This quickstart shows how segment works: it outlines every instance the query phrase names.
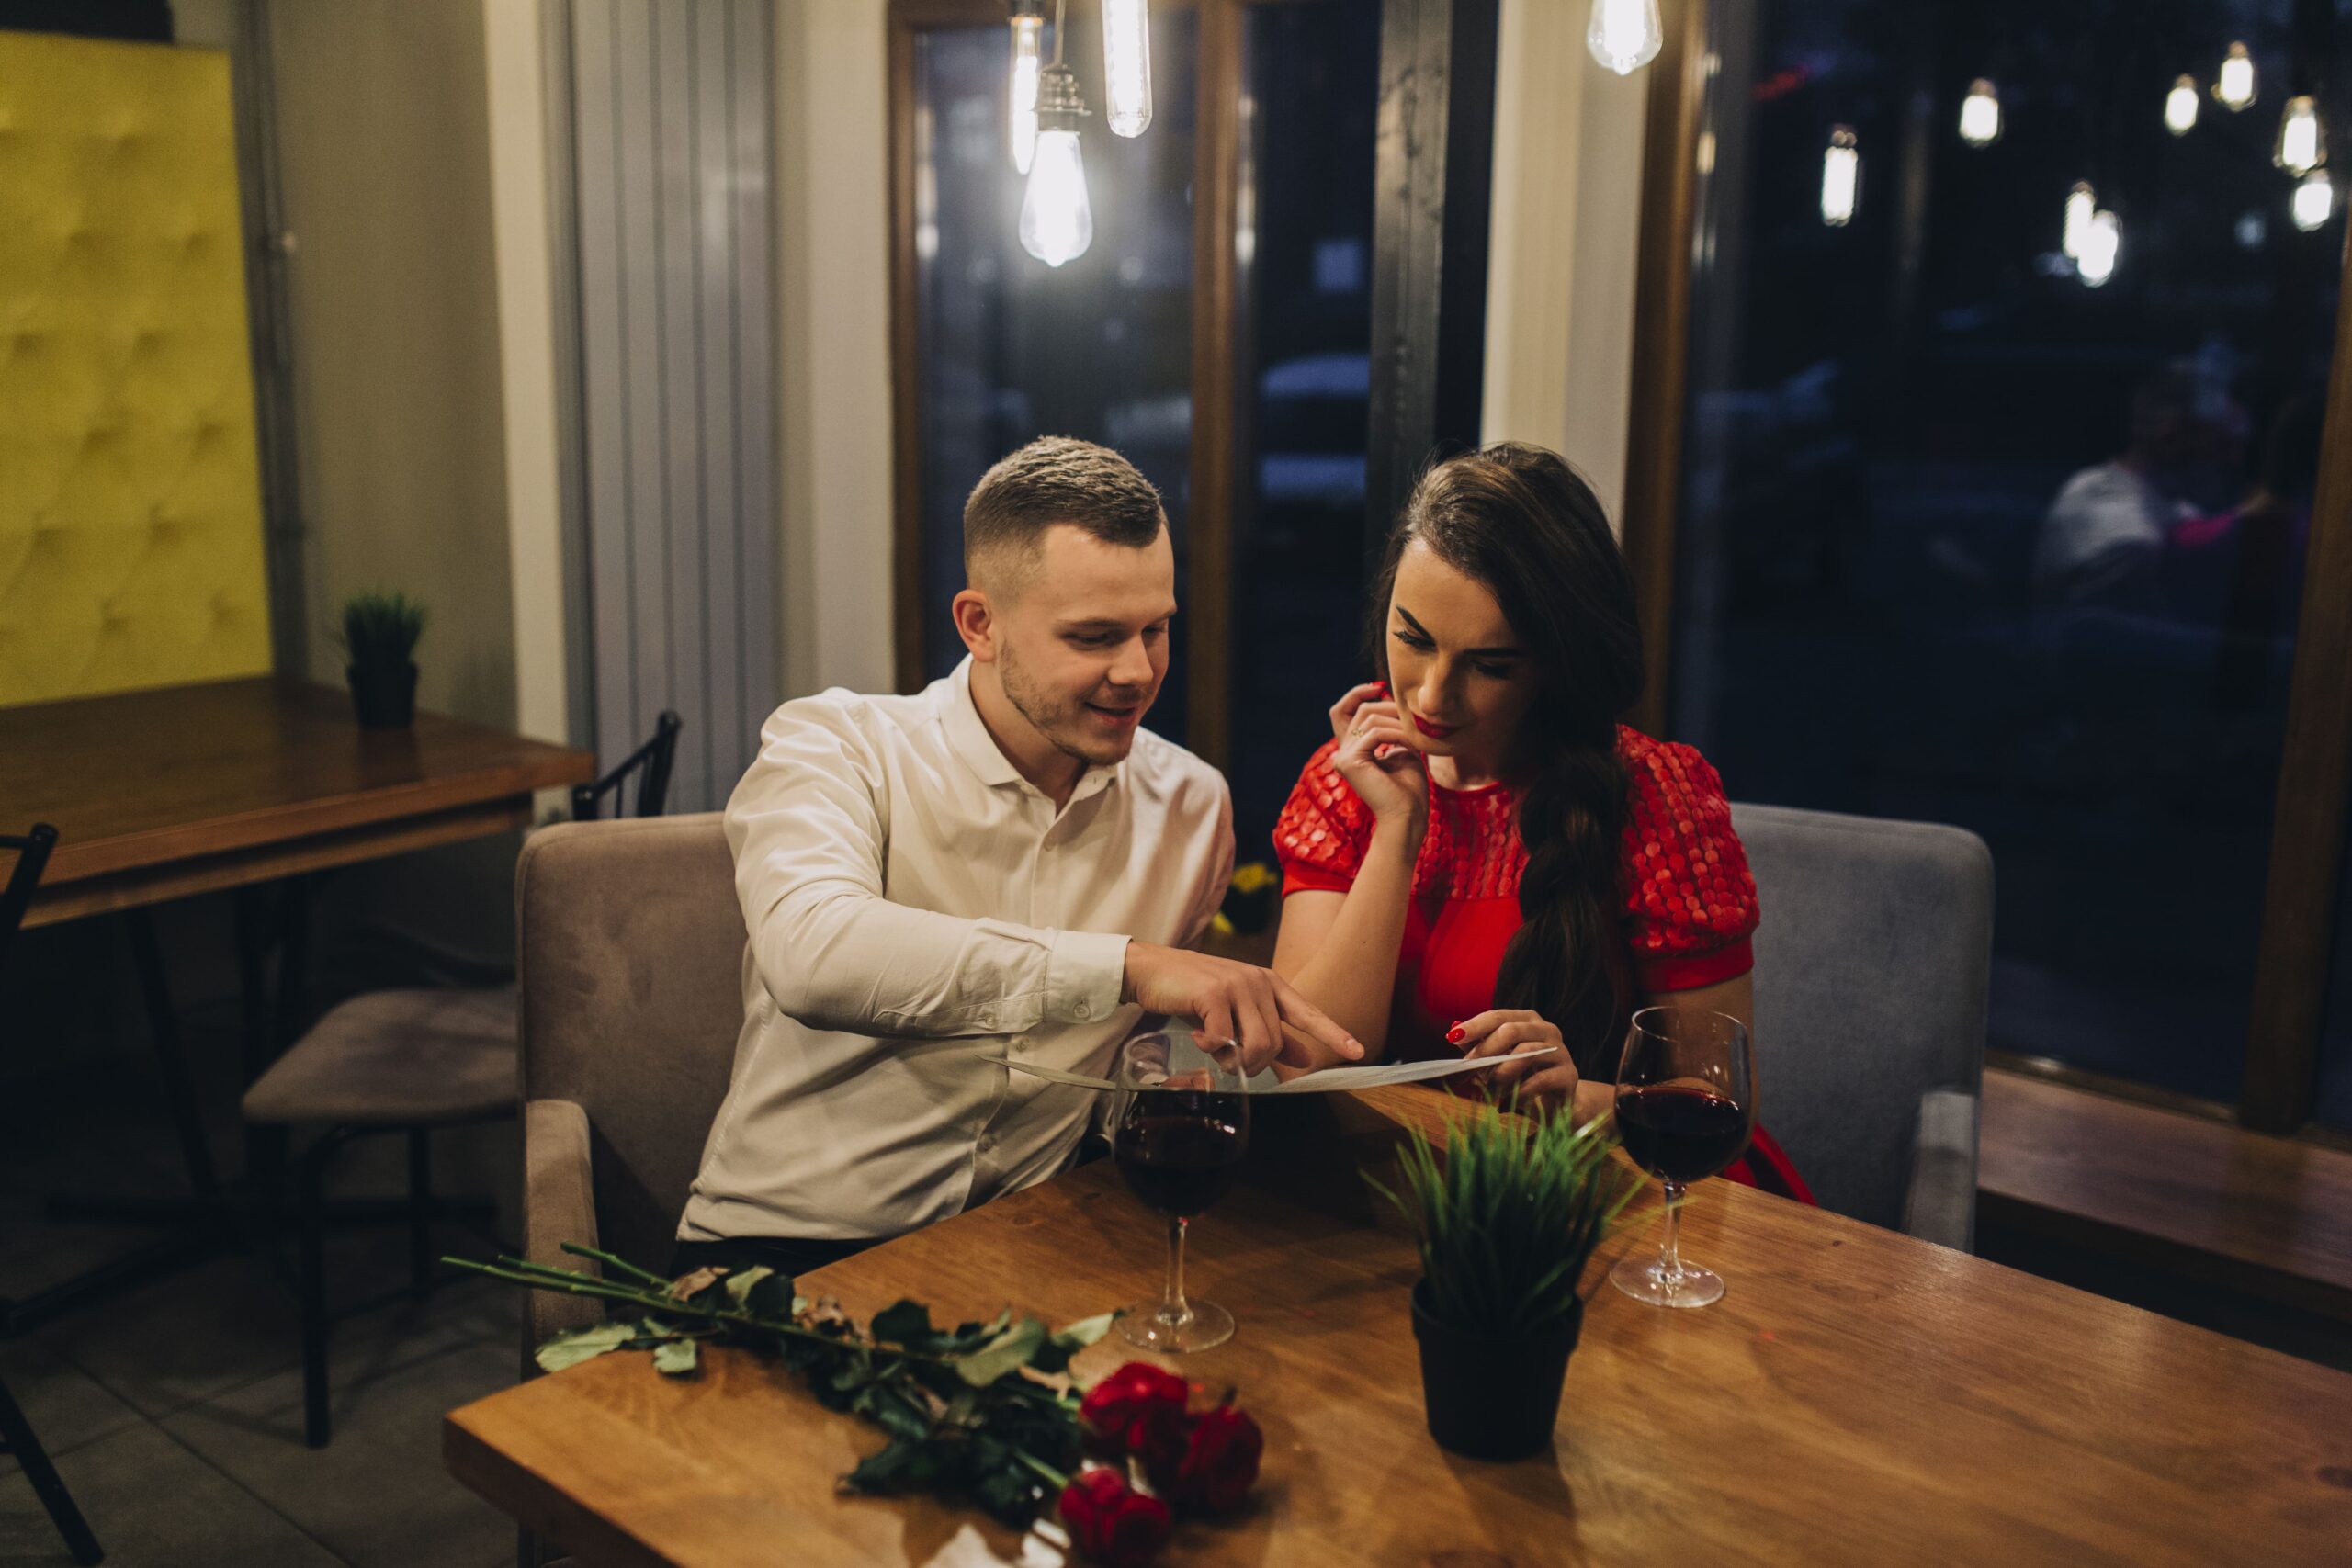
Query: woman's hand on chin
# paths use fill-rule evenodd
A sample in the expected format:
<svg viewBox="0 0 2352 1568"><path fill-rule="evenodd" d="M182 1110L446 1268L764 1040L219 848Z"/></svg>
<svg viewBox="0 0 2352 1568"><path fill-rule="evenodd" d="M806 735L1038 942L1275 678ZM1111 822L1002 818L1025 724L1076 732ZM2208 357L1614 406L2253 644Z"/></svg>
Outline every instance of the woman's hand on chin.
<svg viewBox="0 0 2352 1568"><path fill-rule="evenodd" d="M1477 1014L1454 1025L1446 1037L1469 1058L1501 1058L1496 1066L1477 1076L1489 1098L1503 1099L1515 1089L1519 1095L1563 1104L1573 1103L1580 1077L1559 1030L1534 1011L1518 1009L1498 1009Z"/></svg>
<svg viewBox="0 0 2352 1568"><path fill-rule="evenodd" d="M1385 684L1366 683L1352 688L1329 711L1338 745L1332 762L1380 823L1407 827L1417 841L1428 812L1428 779L1421 758L1407 739L1397 705L1387 698Z"/></svg>

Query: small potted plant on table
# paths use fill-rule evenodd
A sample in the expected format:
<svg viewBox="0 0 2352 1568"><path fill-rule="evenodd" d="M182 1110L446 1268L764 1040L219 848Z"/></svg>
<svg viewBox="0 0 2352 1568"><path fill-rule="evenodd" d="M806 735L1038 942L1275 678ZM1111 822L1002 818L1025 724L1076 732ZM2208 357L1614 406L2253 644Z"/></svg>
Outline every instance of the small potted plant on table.
<svg viewBox="0 0 2352 1568"><path fill-rule="evenodd" d="M1608 1159L1614 1144L1598 1119L1579 1128L1567 1111L1523 1116L1487 1106L1450 1124L1442 1149L1417 1135L1401 1146L1399 1189L1373 1184L1402 1212L1419 1250L1422 1274L1411 1295L1429 1427L1441 1447L1468 1457L1510 1461L1541 1451L1555 1428L1566 1366L1580 1332L1583 1303L1579 1289L1587 1263L1641 1186L1639 1176Z"/></svg>
<svg viewBox="0 0 2352 1568"><path fill-rule="evenodd" d="M358 724L367 728L400 728L413 721L417 670L412 657L426 621L426 608L401 593L374 592L355 595L345 605L340 640L348 657L347 676Z"/></svg>

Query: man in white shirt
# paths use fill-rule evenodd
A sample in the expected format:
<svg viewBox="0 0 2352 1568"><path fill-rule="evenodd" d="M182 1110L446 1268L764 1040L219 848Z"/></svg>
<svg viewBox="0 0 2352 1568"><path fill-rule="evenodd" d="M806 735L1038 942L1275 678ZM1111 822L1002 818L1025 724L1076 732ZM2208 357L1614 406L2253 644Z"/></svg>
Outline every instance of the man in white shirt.
<svg viewBox="0 0 2352 1568"><path fill-rule="evenodd" d="M985 475L965 507L966 588L952 607L969 655L953 673L912 696L864 696L836 689L776 709L724 817L750 939L743 966L745 1016L731 1083L680 1224L676 1269L762 1262L794 1274L1050 1177L1073 1160L1096 1098L984 1060L997 1055L1098 1075L1148 1014L1197 1017L1210 1034L1237 1040L1247 1068L1306 1058L1306 1037L1355 1059L1362 1047L1271 972L1189 952L1217 909L1234 861L1228 790L1213 768L1139 726L1167 672L1175 567L1157 492L1125 459L1091 443L1047 437L1012 454Z"/></svg>

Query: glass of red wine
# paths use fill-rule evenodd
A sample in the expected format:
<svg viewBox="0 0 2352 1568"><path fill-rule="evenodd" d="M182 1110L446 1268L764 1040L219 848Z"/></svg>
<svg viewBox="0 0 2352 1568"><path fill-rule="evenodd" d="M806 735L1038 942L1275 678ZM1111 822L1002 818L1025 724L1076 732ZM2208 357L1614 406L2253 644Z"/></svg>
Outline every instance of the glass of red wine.
<svg viewBox="0 0 2352 1568"><path fill-rule="evenodd" d="M1663 1179L1666 1203L1661 1250L1654 1259L1630 1255L1611 1271L1611 1280L1623 1292L1657 1306L1698 1307L1715 1302L1724 1293L1724 1280L1713 1271L1683 1263L1679 1251L1678 1215L1688 1185L1722 1171L1747 1148L1755 1122L1753 1058L1747 1030L1738 1020L1709 1010L1653 1007L1633 1015L1616 1086L1615 1125L1625 1152L1640 1168Z"/></svg>
<svg viewBox="0 0 2352 1568"><path fill-rule="evenodd" d="M1188 1224L1224 1195L1237 1179L1248 1140L1249 1109L1238 1047L1185 1032L1152 1032L1124 1042L1114 1074L1114 1159L1131 1191L1168 1220L1169 1254L1162 1298L1131 1307L1118 1319L1117 1330L1130 1344L1174 1355L1205 1349L1228 1340L1235 1329L1232 1315L1214 1303L1188 1299L1183 1290L1183 1252Z"/></svg>

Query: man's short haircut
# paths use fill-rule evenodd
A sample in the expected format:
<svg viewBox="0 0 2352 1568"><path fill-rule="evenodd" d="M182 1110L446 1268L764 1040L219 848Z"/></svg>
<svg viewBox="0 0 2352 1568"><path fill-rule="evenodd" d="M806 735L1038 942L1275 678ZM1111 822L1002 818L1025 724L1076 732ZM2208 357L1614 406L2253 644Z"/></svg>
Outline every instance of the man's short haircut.
<svg viewBox="0 0 2352 1568"><path fill-rule="evenodd" d="M1107 447L1075 438L1050 436L1036 439L1002 458L988 470L967 498L964 513L964 555L967 579L977 582L984 559L995 562L997 573L1019 573L1036 553L1048 526L1071 524L1103 542L1138 549L1152 544L1166 525L1158 491L1127 459Z"/></svg>

